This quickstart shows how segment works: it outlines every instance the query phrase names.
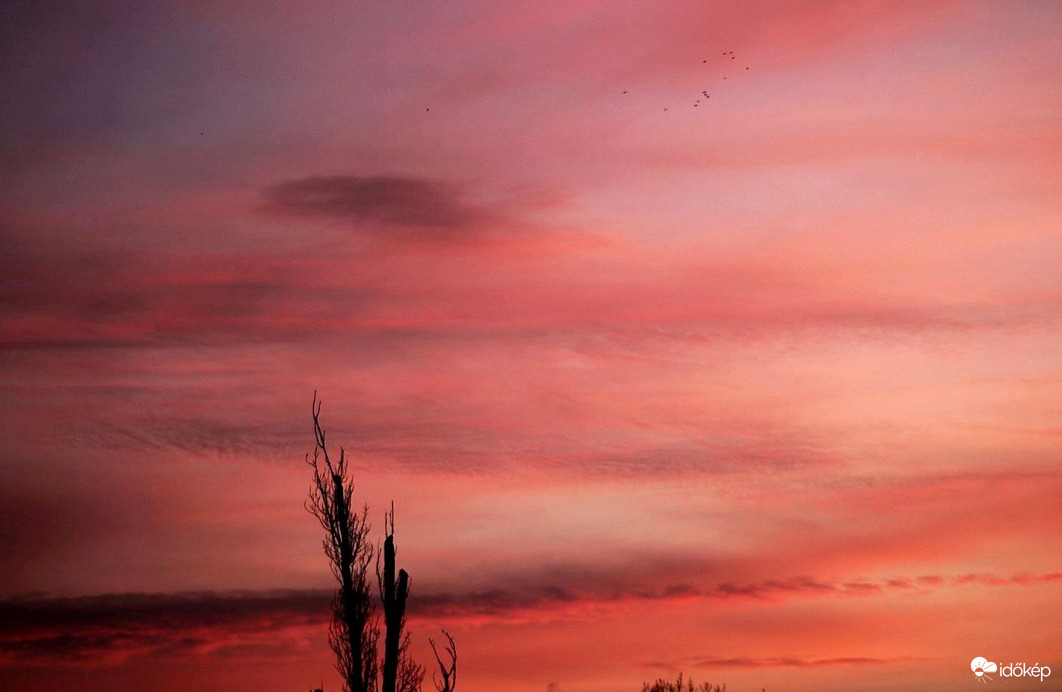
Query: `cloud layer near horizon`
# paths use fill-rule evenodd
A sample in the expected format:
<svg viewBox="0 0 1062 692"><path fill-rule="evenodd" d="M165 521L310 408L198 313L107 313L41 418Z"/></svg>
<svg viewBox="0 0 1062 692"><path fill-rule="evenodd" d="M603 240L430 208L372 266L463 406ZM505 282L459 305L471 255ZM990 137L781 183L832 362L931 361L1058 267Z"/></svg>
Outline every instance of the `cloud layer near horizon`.
<svg viewBox="0 0 1062 692"><path fill-rule="evenodd" d="M6 666L113 666L133 657L235 656L243 649L260 648L267 642L280 653L289 653L287 639L317 638L330 620L332 590L276 590L248 592L196 592L113 594L52 599L30 598L0 601L0 662ZM927 597L935 592L960 587L1038 587L1062 581L1062 573L1009 575L969 574L949 577L936 575L829 583L806 576L767 580L756 584L721 583L710 587L675 582L658 589L648 582L619 584L608 576L567 571L564 580L544 574L514 586L511 580L498 578L498 587L480 591L414 594L410 602L411 627L419 628L443 621L462 629L494 622L547 622L575 617L606 607L614 610L630 604L673 601L693 606L702 600L761 599L770 602L823 597L880 597L891 591ZM857 659L827 659L813 662L789 658L761 659L726 659L709 657L690 663L698 667L781 667L861 662Z"/></svg>

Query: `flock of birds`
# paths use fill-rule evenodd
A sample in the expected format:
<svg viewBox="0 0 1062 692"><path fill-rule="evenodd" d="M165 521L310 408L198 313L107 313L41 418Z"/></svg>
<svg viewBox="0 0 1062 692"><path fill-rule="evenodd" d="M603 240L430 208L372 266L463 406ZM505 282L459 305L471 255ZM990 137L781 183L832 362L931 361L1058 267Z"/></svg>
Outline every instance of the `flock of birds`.
<svg viewBox="0 0 1062 692"><path fill-rule="evenodd" d="M700 95L691 106L698 108L702 100L707 101L710 97L708 90L701 90ZM733 61L736 57L733 51L726 51L721 54L723 58L728 58ZM707 64L709 60L703 59L701 64ZM748 71L750 66L745 66L744 70ZM722 80L727 80L727 76L722 76ZM628 94L629 90L624 90L623 94ZM668 107L664 107L663 110L668 112Z"/></svg>
<svg viewBox="0 0 1062 692"><path fill-rule="evenodd" d="M702 100L707 101L710 97L708 90L700 90L700 96L692 103L693 107L699 107ZM728 58L732 61L737 60L733 50L730 51L726 51L721 54L724 59ZM703 59L701 64L707 64L709 60ZM629 94L629 90L625 90L621 92L625 95ZM747 71L750 69L749 66L745 66L743 70ZM425 111L430 113L430 107L426 107ZM722 80L727 80L727 76L722 76ZM664 107L663 110L668 111L668 107Z"/></svg>

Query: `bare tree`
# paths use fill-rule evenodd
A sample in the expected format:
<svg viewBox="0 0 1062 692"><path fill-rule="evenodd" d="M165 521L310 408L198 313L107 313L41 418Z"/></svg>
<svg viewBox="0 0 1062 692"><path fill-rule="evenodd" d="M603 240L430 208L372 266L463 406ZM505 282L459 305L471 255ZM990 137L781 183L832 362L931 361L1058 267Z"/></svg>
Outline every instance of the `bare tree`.
<svg viewBox="0 0 1062 692"><path fill-rule="evenodd" d="M374 547L369 540L368 506L359 513L352 510L354 484L349 475L345 453L341 446L338 462L333 463L326 445L326 434L320 423L320 404L315 391L312 408L315 442L313 453L306 456L306 462L313 470L313 480L306 506L325 530L324 551L339 585L332 605L333 617L330 629L330 643L337 659L336 667L350 692L377 692L379 627L367 572L374 558Z"/></svg>
<svg viewBox="0 0 1062 692"><path fill-rule="evenodd" d="M333 462L326 445L326 434L320 423L320 404L315 391L312 408L315 442L313 453L306 456L306 462L313 470L313 480L306 506L325 530L324 550L339 585L333 603L333 617L330 629L330 643L336 655L336 666L350 692L421 692L425 671L409 654L410 636L405 630L405 615L411 580L405 569L397 569L396 557L394 504L385 516L385 541L378 551L369 540L368 506L359 513L352 509L354 484L349 474L345 452L341 446L338 462ZM434 679L440 692L454 692L456 681L456 646L451 635L444 631L448 643L443 649L449 661L445 665L434 642L429 639L443 679ZM379 655L380 626L368 576L374 559L385 628L382 670Z"/></svg>

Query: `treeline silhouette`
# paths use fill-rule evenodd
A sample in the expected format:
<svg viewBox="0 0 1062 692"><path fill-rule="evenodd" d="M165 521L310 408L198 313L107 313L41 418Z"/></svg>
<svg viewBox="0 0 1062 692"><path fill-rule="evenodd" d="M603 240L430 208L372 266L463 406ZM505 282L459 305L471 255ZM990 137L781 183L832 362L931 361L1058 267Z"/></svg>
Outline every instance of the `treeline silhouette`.
<svg viewBox="0 0 1062 692"><path fill-rule="evenodd" d="M696 685L692 678L685 678L683 674L679 673L678 678L674 682L659 678L655 681L651 683L647 682L642 685L641 692L726 692L726 685L713 684L706 682Z"/></svg>

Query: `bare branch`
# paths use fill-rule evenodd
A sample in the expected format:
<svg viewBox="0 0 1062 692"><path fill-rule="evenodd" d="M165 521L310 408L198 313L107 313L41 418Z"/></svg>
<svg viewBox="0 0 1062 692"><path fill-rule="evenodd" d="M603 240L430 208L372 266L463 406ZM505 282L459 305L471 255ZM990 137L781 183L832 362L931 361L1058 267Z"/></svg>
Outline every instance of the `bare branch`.
<svg viewBox="0 0 1062 692"><path fill-rule="evenodd" d="M438 692L454 692L456 688L457 668L457 654L455 641L448 631L442 630L447 639L447 643L444 647L444 653L449 662L445 662L439 652L435 641L429 638L429 642L433 651L441 677L441 681L433 672L433 680Z"/></svg>
<svg viewBox="0 0 1062 692"><path fill-rule="evenodd" d="M409 653L410 635L405 633L399 653L399 665L396 688L396 692L421 692L425 671L424 667L416 663Z"/></svg>

